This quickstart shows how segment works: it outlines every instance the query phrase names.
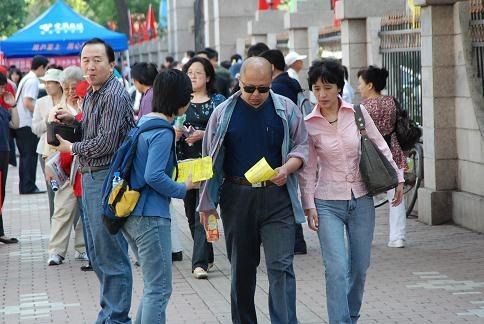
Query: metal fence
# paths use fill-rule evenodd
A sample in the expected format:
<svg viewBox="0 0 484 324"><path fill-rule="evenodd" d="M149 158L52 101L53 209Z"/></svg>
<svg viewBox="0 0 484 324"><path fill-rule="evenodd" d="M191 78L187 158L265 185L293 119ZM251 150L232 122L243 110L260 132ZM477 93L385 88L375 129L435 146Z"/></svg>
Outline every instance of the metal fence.
<svg viewBox="0 0 484 324"><path fill-rule="evenodd" d="M396 97L404 108L408 111L411 118L422 126L422 100L421 65L421 42L420 19L418 15L414 16L410 15L393 15L382 18L381 27L379 34L380 38L380 52L383 57L383 65L389 72L389 76L387 84L388 94Z"/></svg>
<svg viewBox="0 0 484 324"><path fill-rule="evenodd" d="M318 38L318 43L319 47L318 54L319 57L334 57L340 59L342 58L341 37L341 32L340 27L328 27L320 30Z"/></svg>
<svg viewBox="0 0 484 324"><path fill-rule="evenodd" d="M484 0L471 0L470 8L471 12L470 31L471 38L474 55L477 69L477 76L481 79L482 83L482 92L484 96Z"/></svg>

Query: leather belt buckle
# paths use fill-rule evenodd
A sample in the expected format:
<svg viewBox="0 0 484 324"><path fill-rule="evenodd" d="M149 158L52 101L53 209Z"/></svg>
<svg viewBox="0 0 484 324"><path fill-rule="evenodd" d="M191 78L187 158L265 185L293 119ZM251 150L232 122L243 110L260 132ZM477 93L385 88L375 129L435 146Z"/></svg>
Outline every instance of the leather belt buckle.
<svg viewBox="0 0 484 324"><path fill-rule="evenodd" d="M264 182L259 182L257 183L253 183L251 186L254 188L258 188L265 187Z"/></svg>

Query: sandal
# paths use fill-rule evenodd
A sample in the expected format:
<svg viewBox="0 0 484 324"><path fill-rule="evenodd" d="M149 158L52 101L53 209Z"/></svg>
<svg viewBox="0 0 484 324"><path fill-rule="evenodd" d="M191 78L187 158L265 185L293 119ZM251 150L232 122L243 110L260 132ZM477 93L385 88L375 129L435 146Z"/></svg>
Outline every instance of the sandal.
<svg viewBox="0 0 484 324"><path fill-rule="evenodd" d="M10 238L4 237L0 237L0 242L6 244L12 244L17 243L19 242L17 238Z"/></svg>

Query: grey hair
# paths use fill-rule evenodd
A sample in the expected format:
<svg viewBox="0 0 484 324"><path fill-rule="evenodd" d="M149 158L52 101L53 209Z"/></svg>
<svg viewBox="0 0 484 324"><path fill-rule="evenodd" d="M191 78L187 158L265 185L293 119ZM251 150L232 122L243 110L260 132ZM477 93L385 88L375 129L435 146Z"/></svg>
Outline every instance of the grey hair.
<svg viewBox="0 0 484 324"><path fill-rule="evenodd" d="M84 78L81 69L77 66L72 65L74 66L70 66L63 70L63 71L60 76L60 80L62 84L63 83L67 81L80 81L84 80Z"/></svg>

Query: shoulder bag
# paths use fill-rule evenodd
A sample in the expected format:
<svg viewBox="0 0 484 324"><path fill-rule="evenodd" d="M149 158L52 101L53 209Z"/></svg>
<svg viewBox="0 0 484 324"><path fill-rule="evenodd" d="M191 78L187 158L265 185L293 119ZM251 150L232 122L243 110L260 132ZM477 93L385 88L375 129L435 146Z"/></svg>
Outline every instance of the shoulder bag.
<svg viewBox="0 0 484 324"><path fill-rule="evenodd" d="M359 167L360 173L370 195L375 195L397 187L398 183L398 177L396 171L387 159L374 143L370 139L367 134L364 117L359 104L354 105L355 115L355 121L361 135L361 155Z"/></svg>

